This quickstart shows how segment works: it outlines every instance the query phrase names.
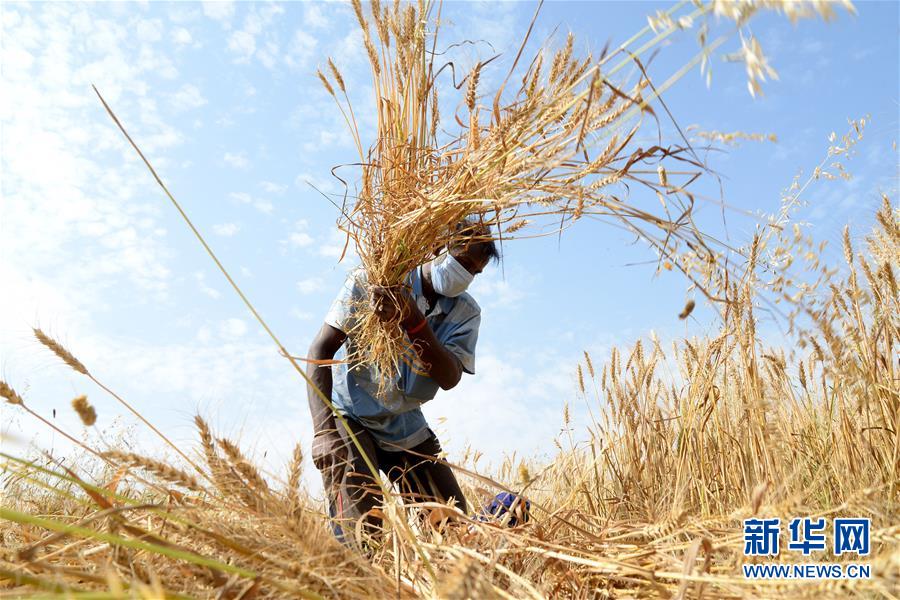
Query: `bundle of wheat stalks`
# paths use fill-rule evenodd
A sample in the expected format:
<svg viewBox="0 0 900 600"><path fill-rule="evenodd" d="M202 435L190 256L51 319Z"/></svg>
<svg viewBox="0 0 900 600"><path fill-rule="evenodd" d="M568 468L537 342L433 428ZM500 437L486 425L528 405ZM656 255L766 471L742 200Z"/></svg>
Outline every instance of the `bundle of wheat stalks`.
<svg viewBox="0 0 900 600"><path fill-rule="evenodd" d="M423 2L382 8L378 0L371 2L371 20L366 18L360 0L352 0L372 70L377 126L373 143L364 145L340 70L329 58L329 76L319 70L319 77L344 114L359 153L359 189L343 207L339 225L354 244L370 283L391 288L402 286L408 273L453 241L457 225L464 217L493 225L493 238L509 241L519 229L551 223L559 230L586 215L610 218L650 243L662 257L677 254L680 240L692 240L694 253L706 249L707 239L691 222L693 200L683 186L703 169L683 145L636 147L631 143L641 126L641 115L652 111L645 96L650 84L637 59L623 59L623 53L577 56L572 34L556 53L542 47L529 61L513 87L510 80L518 64L525 64L524 43L504 82L490 95L479 88L480 75L491 60L478 63L467 76L461 107L466 116L442 121L438 107L438 74L450 72L435 64L441 4ZM381 323L368 306L362 306L355 332L360 360L376 366L384 383L396 373L400 361L415 361L415 355L397 326ZM649 190L654 204L663 207L654 213L629 200L624 181ZM691 169L670 181L663 161L682 161ZM635 65L636 79L632 84L613 74L626 64ZM608 63L615 57L623 60L616 68Z"/></svg>
<svg viewBox="0 0 900 600"><path fill-rule="evenodd" d="M325 597L554 598L634 597L797 598L891 597L900 584L900 437L900 381L896 368L900 304L895 272L900 251L900 212L885 199L866 253L856 253L845 235L846 274L806 293L818 299L802 335L806 352L764 347L756 335L761 266L755 264L728 292L730 309L717 336L677 341L670 353L655 338L623 352L614 349L606 364L597 364L587 352L578 368L578 399L587 402L591 415L586 442L575 443L571 434L558 438L559 454L545 466L507 460L492 479L477 474L474 463L457 469L468 498L476 507L502 488L528 497L532 503L532 521L510 529L460 515L449 523L412 518L427 507L391 501L385 508L385 531L366 556L333 540L321 505L302 491L300 446L283 475L261 472L233 441L216 437L198 416L199 451L176 461L142 456L84 441L61 430L86 453L68 468L46 453L31 461L3 452L1 587L15 595L37 591L66 597L119 598L321 598ZM750 517L870 517L872 554L858 560L872 565L872 579L794 582L745 579L741 522ZM71 352L39 330L36 338L74 370L103 385ZM762 234L754 242L756 260L801 248ZM11 385L0 383L0 393L8 403L40 417ZM87 426L95 427L96 414L81 396L72 404ZM782 552L781 561L820 560Z"/></svg>

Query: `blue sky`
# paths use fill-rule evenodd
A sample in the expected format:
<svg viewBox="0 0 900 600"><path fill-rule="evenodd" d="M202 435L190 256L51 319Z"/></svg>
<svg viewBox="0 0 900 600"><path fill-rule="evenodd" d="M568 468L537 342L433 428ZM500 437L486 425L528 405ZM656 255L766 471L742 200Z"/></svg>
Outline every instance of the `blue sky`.
<svg viewBox="0 0 900 600"><path fill-rule="evenodd" d="M68 371L31 339L29 326L38 325L61 339L90 369L181 443L195 439L189 420L196 411L276 465L311 434L303 384L263 335L106 116L89 86L95 83L256 306L293 352L304 354L349 266L337 262L342 240L335 232L336 209L309 184L329 193L340 190L329 169L356 159L340 114L315 77L315 69L331 55L342 69L364 131L372 127L368 68L351 9L346 3L2 4L2 159L0 373L39 411L71 430L79 430L67 402L83 392L97 405L101 428L128 432L127 441L151 453L157 445L87 381ZM504 270L487 270L471 290L484 309L476 375L427 405L426 413L452 455L470 445L495 461L505 450L528 456L549 451L562 423L562 404L575 401L574 364L586 348L599 363L613 344L627 345L653 331L664 340L712 332L716 322L702 305L688 322L676 319L689 294L686 282L674 272L655 277L653 265L628 266L654 257L621 232L601 223L584 221L561 237L518 241L504 247ZM827 135L847 130L847 119L871 114L871 126L849 167L853 180L814 185L800 216L817 238L831 240L830 259L839 258L839 233L847 221L864 234L882 192L897 192L898 3L860 1L856 17L839 10L838 20L790 22L779 15L763 15L750 24L781 78L765 84L763 98L750 98L742 65L714 59L711 87L693 70L663 97L680 125L709 130L775 133L779 142L746 143L709 156L710 164L722 177L729 239L739 245L750 239L757 220L740 211L774 211L793 176L816 166L827 148ZM646 24L646 16L670 5L658 2L548 2L542 12L534 39L560 45L571 30L581 52L621 42ZM531 3L450 2L444 5L443 41L484 40L452 55L464 67L497 51L512 56L535 8ZM650 64L650 74L662 80L697 52L693 31L675 35ZM60 441L3 405L3 426L40 446L64 449ZM724 235L719 208L701 207L700 220ZM483 89L491 89L503 72L499 65L483 75ZM701 189L717 196L719 183L710 178ZM736 37L725 48L731 53L740 46Z"/></svg>

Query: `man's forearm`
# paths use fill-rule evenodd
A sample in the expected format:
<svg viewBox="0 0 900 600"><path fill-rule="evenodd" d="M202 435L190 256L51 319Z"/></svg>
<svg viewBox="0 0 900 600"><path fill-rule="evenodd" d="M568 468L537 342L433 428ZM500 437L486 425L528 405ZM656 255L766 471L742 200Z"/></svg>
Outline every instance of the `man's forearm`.
<svg viewBox="0 0 900 600"><path fill-rule="evenodd" d="M313 386L308 385L308 402L314 428L314 433L318 434L329 430L336 430L336 422L333 412L326 402L320 397ZM332 389L332 370L330 366L322 366L311 363L307 369L307 374L314 385L321 391L324 396L330 400Z"/></svg>
<svg viewBox="0 0 900 600"><path fill-rule="evenodd" d="M437 382L442 389L451 389L459 382L462 373L459 361L454 354L447 350L437 339L427 322L422 329L414 333L408 335L419 358L426 366L429 376Z"/></svg>

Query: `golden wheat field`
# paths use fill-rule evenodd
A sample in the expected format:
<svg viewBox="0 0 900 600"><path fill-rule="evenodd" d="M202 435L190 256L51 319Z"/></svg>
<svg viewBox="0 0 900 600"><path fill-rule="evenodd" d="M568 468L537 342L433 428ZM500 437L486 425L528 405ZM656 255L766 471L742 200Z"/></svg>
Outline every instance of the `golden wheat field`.
<svg viewBox="0 0 900 600"><path fill-rule="evenodd" d="M795 217L812 182L843 177L841 162L863 138L869 119L852 120L847 134L833 137L809 175L786 188L778 211L760 216L749 238L723 244L692 220L692 180L708 173L689 145L647 147L638 133L657 117L651 104L684 74L655 86L629 49L579 57L571 35L559 51L524 55L522 82L484 92L479 62L457 88L467 117L448 139L440 139L436 78L432 43L438 24L433 3L351 5L375 89L376 133L368 142L357 124L341 71L330 58L318 77L346 121L359 163L359 190L342 208L338 227L372 279L390 287L454 238L453 224L473 215L511 241L536 224L560 221L559 236L576 221L601 215L652 247L661 270L680 272L716 314L709 333L663 342L656 335L634 340L599 358L586 351L570 369L577 386L562 412L563 430L547 460L509 456L496 469L481 471L477 448L447 459L475 512L431 502L410 502L385 486L383 531L376 537L355 531L366 544L340 543L331 532L327 507L305 484L309 437L303 432L283 473L274 473L253 459L252 441L223 436L205 413L194 416L194 444L186 446L155 425L152 407L139 405L118 392L56 337L35 325L31 344L93 391L97 388L152 435L161 452L140 454L98 429L98 409L80 392L70 403L84 430L66 430L35 407L26 389L4 372L0 385L4 414L19 415L77 448L76 458L63 462L45 449L5 438L0 455L0 596L63 598L437 598L442 599L749 598L900 598L900 210L895 192L883 193L870 230L843 228L839 261L828 262L825 242ZM775 73L743 29L757 9L780 11L792 19L817 15L830 18L840 3L718 2L682 3L651 18L646 31L656 43L709 17L731 19L740 35L751 94ZM783 547L794 517L829 523L845 519L867 519L867 549L823 555L749 553L748 528L780 518ZM313 385L163 181L163 167L155 168L97 86L94 91L115 125L264 331L297 374L300 385ZM413 354L396 322L391 329L367 313L358 334L368 343L360 358L392 369ZM747 575L757 566L783 565L798 571L827 562L832 571L865 568L866 577L785 578ZM511 492L531 503L528 520L477 514L499 492ZM759 332L761 312L777 313L785 334L776 340ZM765 141L764 134L701 132L708 142ZM623 182L645 188L662 209L612 191ZM721 42L704 38L690 69L711 57ZM569 406L586 406L587 423L574 424ZM632 79L615 77L619 59L632 66ZM690 299L679 316L685 321L696 307Z"/></svg>

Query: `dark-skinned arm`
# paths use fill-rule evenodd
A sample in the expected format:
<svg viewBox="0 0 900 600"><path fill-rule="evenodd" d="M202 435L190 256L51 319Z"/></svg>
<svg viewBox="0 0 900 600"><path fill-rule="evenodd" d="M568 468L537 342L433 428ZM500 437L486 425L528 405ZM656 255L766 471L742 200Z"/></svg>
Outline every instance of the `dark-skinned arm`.
<svg viewBox="0 0 900 600"><path fill-rule="evenodd" d="M308 357L313 360L332 360L346 338L345 333L326 323L322 327L310 347ZM313 386L308 385L308 403L316 436L337 430L335 418L331 409L320 397ZM332 370L330 365L318 365L311 362L307 368L307 375L315 386L330 400L333 387Z"/></svg>
<svg viewBox="0 0 900 600"><path fill-rule="evenodd" d="M436 381L443 391L451 389L459 383L462 373L462 367L459 359L439 342L430 326L426 323L417 333L407 333L421 362L426 366L429 376ZM425 319L420 310L416 307L415 312L407 321L401 324L407 332Z"/></svg>
<svg viewBox="0 0 900 600"><path fill-rule="evenodd" d="M462 367L459 359L439 342L427 321L420 329L416 328L426 319L408 293L404 291L399 294L399 301L401 314L400 325L410 339L419 359L426 369L429 376L444 390L452 389L459 383L462 373ZM395 302L391 301L389 293L383 288L372 286L372 297L375 313L380 318L389 322L396 319L397 310ZM418 329L413 333L408 333L412 329Z"/></svg>

